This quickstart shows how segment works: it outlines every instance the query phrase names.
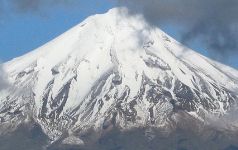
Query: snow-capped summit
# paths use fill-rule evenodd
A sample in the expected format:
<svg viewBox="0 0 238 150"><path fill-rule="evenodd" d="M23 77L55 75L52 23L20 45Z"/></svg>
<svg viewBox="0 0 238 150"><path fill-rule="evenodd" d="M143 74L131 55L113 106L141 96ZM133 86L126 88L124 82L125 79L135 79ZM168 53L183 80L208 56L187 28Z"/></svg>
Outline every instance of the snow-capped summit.
<svg viewBox="0 0 238 150"><path fill-rule="evenodd" d="M46 134L53 140L57 139L65 132L72 133L89 129L104 130L112 126L116 126L124 129L143 126L164 127L168 128L174 126L173 122L178 121L176 115L181 111L203 122L207 116L217 116L225 114L236 103L238 95L238 71L209 59L185 47L170 37L158 28L150 26L141 16L128 16L126 8L115 8L104 14L92 16L52 41L29 53L4 64L4 68L12 85L10 88L0 91L0 126L7 129L15 127L21 123L32 119L40 124Z"/></svg>

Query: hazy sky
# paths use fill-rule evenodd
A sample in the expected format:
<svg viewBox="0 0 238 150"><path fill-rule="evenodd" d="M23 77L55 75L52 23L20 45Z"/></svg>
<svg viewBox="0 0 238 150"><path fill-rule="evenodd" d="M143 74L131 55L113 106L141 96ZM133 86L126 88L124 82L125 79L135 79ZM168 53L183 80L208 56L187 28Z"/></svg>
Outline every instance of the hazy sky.
<svg viewBox="0 0 238 150"><path fill-rule="evenodd" d="M67 0L0 0L0 61L7 61L13 58L24 54L34 49L51 40L82 21L88 16L98 13L104 13L109 9L121 5L125 5L124 0ZM194 3L197 1L191 0L191 6L184 7L184 5L179 6L177 3L168 3L164 0L147 0L149 1L141 0L131 0L130 9L137 5L139 6L139 10L143 12L149 21L164 18L168 18L177 20L182 19L190 17L204 17L200 12L206 11L204 3L208 1L201 0L200 3ZM185 43L191 48L207 56L211 57L229 65L238 68L238 55L237 51L231 55L225 55L218 53L220 57L216 57L217 51L211 52L207 46L207 41L202 39L208 37L200 36L200 38L194 38L194 40ZM180 24L172 23L168 22L160 22L159 26L167 33L181 42L184 40L184 34L181 34L181 31L191 26ZM209 42L213 41L217 39L217 30L223 32L223 28L218 28L214 25L216 30L211 32L206 24L207 30L197 30L197 28L187 30L187 37L200 35L201 32L209 33ZM214 6L212 2L213 0L209 0L211 2L207 4L212 6L214 10L219 9L220 11L220 6L224 6L225 9L229 9L230 5L235 7L237 3L230 3L227 6L223 4ZM180 16L175 10L176 6L183 10ZM220 15L225 18L232 17L228 13L228 17ZM182 2L187 3L186 0L179 0ZM212 18L217 17L215 13L215 16L208 17ZM208 10L204 15L209 14ZM203 21L208 21L205 19L200 19ZM198 10L195 6L199 5ZM229 46L234 46L229 43L228 42ZM222 47L216 47L218 48L225 49ZM224 13L221 12L219 15ZM194 18L191 22L195 20ZM190 15L183 15L188 14Z"/></svg>

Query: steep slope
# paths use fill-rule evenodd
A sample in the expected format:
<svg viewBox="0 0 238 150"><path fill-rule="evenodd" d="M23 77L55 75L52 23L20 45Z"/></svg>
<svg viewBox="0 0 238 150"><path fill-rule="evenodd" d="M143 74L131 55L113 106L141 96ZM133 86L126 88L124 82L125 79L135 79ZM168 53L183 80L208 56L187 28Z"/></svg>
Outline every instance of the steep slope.
<svg viewBox="0 0 238 150"><path fill-rule="evenodd" d="M50 42L26 55L3 64L9 78L9 82L13 85L7 89L0 91L0 124L2 128L13 129L19 124L32 119L41 125L44 131L53 141L64 135L84 131L91 128L98 130L106 130L114 126L124 129L145 126L151 126L172 129L179 120L181 112L192 118L205 122L207 118L220 116L226 113L231 107L236 105L238 94L238 71L213 61L183 46L157 28L151 26L145 22L141 16L127 16L127 10L123 8L115 8L104 14L90 17L72 29Z"/></svg>

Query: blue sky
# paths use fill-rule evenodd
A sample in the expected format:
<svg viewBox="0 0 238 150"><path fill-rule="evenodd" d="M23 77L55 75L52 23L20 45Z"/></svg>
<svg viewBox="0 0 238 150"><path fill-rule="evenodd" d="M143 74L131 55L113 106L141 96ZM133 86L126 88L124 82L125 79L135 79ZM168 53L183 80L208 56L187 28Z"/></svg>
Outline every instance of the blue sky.
<svg viewBox="0 0 238 150"><path fill-rule="evenodd" d="M113 3L109 3L104 0L100 0L104 2L102 2L95 4L95 0L87 0L75 3L73 7L71 6L66 6L64 7L60 6L52 7L51 9L43 8L38 11L22 12L14 11L11 7L6 4L4 7L4 13L0 14L0 59L3 61L7 61L13 58L24 54L34 49L51 40L69 29L75 25L79 23L87 17L93 14L98 13L104 13L109 9L113 7Z"/></svg>
<svg viewBox="0 0 238 150"><path fill-rule="evenodd" d="M37 10L26 11L16 10L12 8L14 7L8 5L5 0L1 0L6 3L0 8L0 60L4 62L8 61L15 57L20 56L40 46L56 37L79 23L87 17L93 14L106 12L109 9L117 5L111 0L83 0L74 2L73 6L66 6L60 5L49 7L44 7ZM179 33L180 29L175 25L167 24L160 26L165 32L177 39L179 39ZM209 56L208 52L205 49L201 43L196 41L187 45L196 50L204 55ZM229 65L238 68L238 63L237 56L234 56L225 61Z"/></svg>

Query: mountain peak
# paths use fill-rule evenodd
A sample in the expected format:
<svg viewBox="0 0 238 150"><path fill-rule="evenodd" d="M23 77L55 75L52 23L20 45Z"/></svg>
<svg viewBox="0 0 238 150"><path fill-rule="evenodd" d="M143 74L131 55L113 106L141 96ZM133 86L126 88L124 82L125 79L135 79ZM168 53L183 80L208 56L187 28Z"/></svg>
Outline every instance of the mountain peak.
<svg viewBox="0 0 238 150"><path fill-rule="evenodd" d="M181 111L192 117L204 121L208 115L216 116L223 115L236 103L238 84L238 75L237 71L213 61L183 46L156 27L152 27L140 16L127 16L126 8L115 8L104 14L92 16L52 41L33 51L3 65L13 86L0 92L0 116L5 124L13 122L21 123L29 117L40 124L46 134L54 140L62 136L63 132L75 132L92 128L103 130L115 125L123 129L142 126L171 127L179 120L177 116Z"/></svg>

